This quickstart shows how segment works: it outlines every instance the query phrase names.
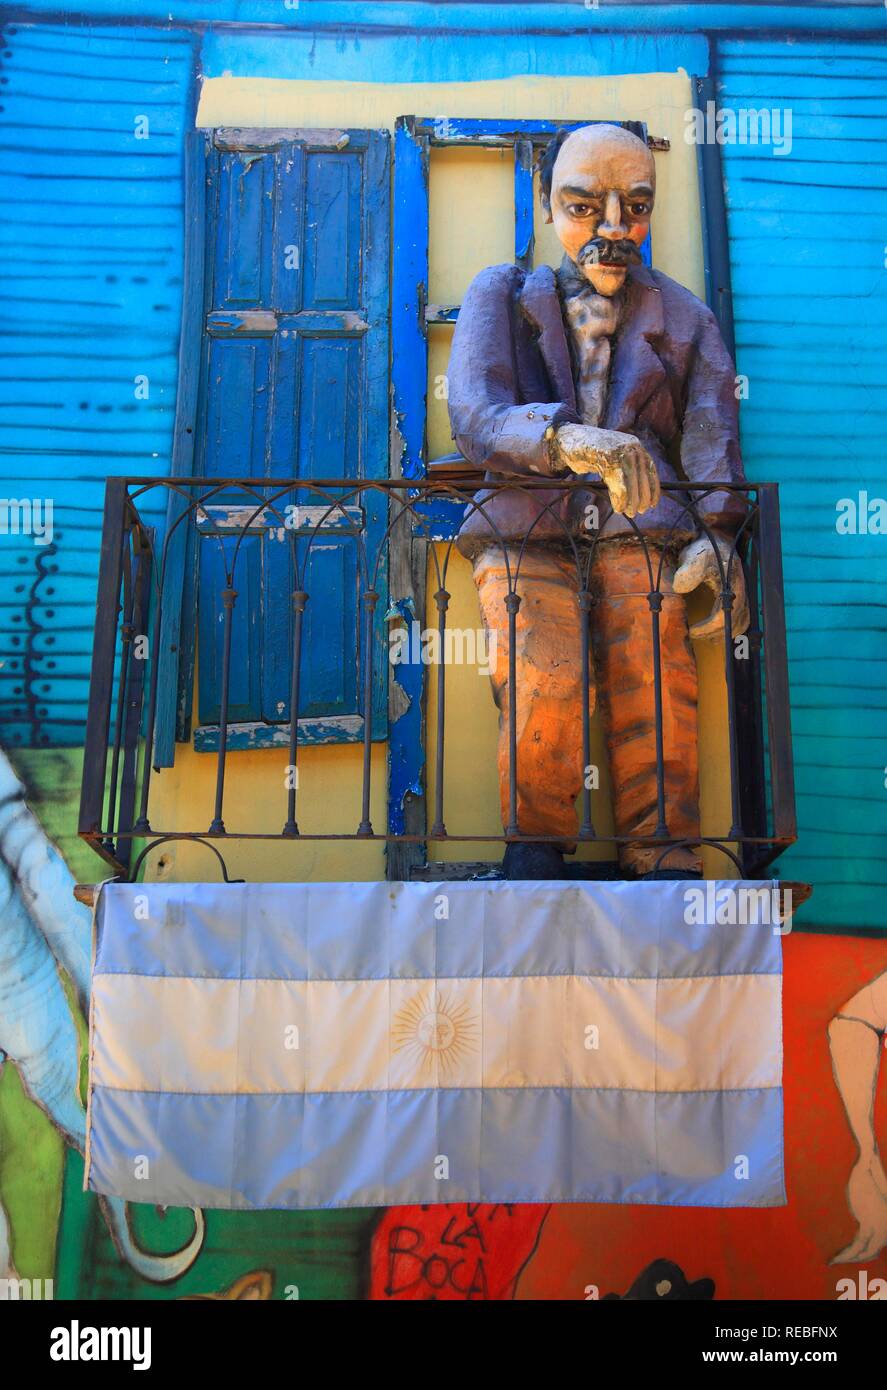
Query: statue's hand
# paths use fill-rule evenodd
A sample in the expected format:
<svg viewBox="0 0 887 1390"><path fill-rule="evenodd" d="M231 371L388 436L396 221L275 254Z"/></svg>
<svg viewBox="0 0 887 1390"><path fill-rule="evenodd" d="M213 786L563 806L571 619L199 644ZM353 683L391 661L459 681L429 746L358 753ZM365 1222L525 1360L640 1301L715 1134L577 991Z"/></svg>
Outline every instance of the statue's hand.
<svg viewBox="0 0 887 1390"><path fill-rule="evenodd" d="M551 442L553 456L559 466L568 468L575 474L597 473L606 485L614 512L632 517L655 506L660 498L660 484L655 464L639 440L630 434L577 424L566 424L558 429Z"/></svg>
<svg viewBox="0 0 887 1390"><path fill-rule="evenodd" d="M708 617L690 626L690 636L696 639L710 639L719 636L724 629L725 618L721 594L723 585L716 555L709 538L704 535L685 546L679 556L679 566L674 577L674 590L679 593L690 593L703 584L713 592L716 601ZM732 610L732 636L739 636L748 630L750 619L747 595L743 570L737 554L730 563L733 543L731 539L715 531L713 537L719 552L728 584L734 595Z"/></svg>

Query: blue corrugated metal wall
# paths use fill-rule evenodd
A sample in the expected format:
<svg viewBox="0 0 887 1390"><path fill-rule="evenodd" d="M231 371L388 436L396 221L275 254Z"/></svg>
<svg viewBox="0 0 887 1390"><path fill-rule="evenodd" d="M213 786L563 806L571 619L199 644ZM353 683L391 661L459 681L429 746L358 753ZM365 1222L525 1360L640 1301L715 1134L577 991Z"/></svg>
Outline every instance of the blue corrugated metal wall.
<svg viewBox="0 0 887 1390"><path fill-rule="evenodd" d="M184 33L103 27L72 29L12 24L4 27L0 108L0 172L4 193L0 302L0 471L3 496L53 498L54 541L40 547L28 536L5 535L0 543L0 658L3 678L0 711L4 744L30 746L83 743L102 511L103 479L107 474L168 472L174 413L182 285L182 139L193 97L194 39ZM148 399L136 399L136 376L148 376ZM140 118L148 118L147 138L136 138Z"/></svg>
<svg viewBox="0 0 887 1390"><path fill-rule="evenodd" d="M792 112L792 149L784 157L746 143L723 146L739 371L749 377L749 396L742 406L742 438L749 476L780 482L800 843L781 860L783 873L813 882L816 890L802 923L843 930L887 927L884 885L887 866L887 640L887 537L875 534L842 535L836 530L836 502L863 492L887 499L887 375L884 368L887 316L885 148L887 144L887 43L734 39L719 43L719 106L757 110L778 107Z"/></svg>

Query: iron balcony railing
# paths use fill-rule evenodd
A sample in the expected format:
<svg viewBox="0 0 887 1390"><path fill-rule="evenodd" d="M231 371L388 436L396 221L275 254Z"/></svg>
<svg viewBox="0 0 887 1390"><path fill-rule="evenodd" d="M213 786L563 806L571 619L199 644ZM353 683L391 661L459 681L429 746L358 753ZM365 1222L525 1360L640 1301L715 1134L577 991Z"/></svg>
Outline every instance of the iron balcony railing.
<svg viewBox="0 0 887 1390"><path fill-rule="evenodd" d="M449 599L447 577L462 513L487 506L475 500L476 483L446 476L432 480L112 478L107 483L79 824L80 835L120 874L135 878L147 852L169 838L204 841L219 856L225 878L224 843L236 839L377 839L393 845L428 846L441 841L530 841L546 838L523 834L518 820L515 639L522 555L534 534L517 543L493 530L497 543L512 556L508 591L510 748L508 825L466 835L443 819L447 764L458 744L458 732L446 729L446 659L427 671L424 690L436 680L436 725L427 735L428 759L434 764L434 800L411 830L383 830L371 823L372 741L388 734L372 716L373 692L389 657L378 624L407 595L395 591L403 575L424 576L415 548L432 548L439 649L445 654ZM233 639L244 538L261 527L274 529L290 550L289 590L278 620L290 626L289 711L297 716L306 659L303 622L307 604L325 601L306 587L311 551L335 526L337 537L356 548L356 595L362 713L363 771L350 819L333 835L300 832L298 776L280 796L280 831L264 833L238 822L231 800L229 688L233 663L241 659ZM756 877L796 838L778 494L777 485L680 484L663 486L683 507L681 526L714 540L698 504L715 491L743 494L747 507L730 553L718 560L724 616L723 650L729 749L730 825L705 829L693 846L716 845L745 877ZM172 708L183 670L193 670L195 629L179 622L183 604L206 605L217 594L221 672L218 726L214 732L215 792L199 825L158 827L152 820L152 796L158 771L158 711ZM544 509L575 568L584 652L591 653L590 616L595 600L590 578L595 547L607 539L611 515L604 485L586 478L561 481L522 478L485 485L486 493L504 490L594 493L602 520L594 533L573 530L554 501ZM660 863L681 841L669 832L659 643L661 556L634 521L631 525L647 556L656 723L658 823L654 835L631 842L661 849ZM748 658L735 660L731 617L733 564L744 570L750 609ZM595 834L595 790L581 791L579 839L604 841L616 851L627 839ZM276 732L296 770L305 721L293 716ZM590 661L583 661L582 733L586 765L591 761ZM220 574L211 586L193 556L214 545ZM421 577L408 605L418 618L425 611Z"/></svg>

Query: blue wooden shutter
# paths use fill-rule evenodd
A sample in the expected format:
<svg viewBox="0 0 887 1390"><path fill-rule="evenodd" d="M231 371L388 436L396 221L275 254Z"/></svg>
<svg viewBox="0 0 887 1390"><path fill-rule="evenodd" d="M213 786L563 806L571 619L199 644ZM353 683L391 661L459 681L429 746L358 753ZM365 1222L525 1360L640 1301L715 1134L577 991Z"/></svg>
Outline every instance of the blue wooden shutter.
<svg viewBox="0 0 887 1390"><path fill-rule="evenodd" d="M197 471L209 477L296 478L386 478L388 471L388 200L389 143L386 131L215 131L207 163L207 291ZM286 742L290 710L292 551L271 509L259 515L239 551L229 718L247 726L239 740L252 746ZM305 741L338 741L363 737L358 545L353 529L336 516L310 547L299 716ZM198 747L214 747L220 700L222 551L235 543L222 524L200 528ZM379 492L352 499L372 559L385 531L385 500ZM374 660L374 736L384 737L386 685L382 630L385 603L380 601ZM279 502L317 508L322 499L302 489ZM296 543L302 555L314 519L311 514Z"/></svg>

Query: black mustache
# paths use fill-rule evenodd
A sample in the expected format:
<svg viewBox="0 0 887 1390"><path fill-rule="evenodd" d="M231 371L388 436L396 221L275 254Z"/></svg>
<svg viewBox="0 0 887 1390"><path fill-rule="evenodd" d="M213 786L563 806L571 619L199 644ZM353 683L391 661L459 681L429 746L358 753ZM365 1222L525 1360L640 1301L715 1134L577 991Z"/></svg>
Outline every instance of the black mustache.
<svg viewBox="0 0 887 1390"><path fill-rule="evenodd" d="M598 236L587 241L577 255L576 262L580 267L586 264L617 265L618 266L641 263L640 250L634 242L628 239L613 241Z"/></svg>

